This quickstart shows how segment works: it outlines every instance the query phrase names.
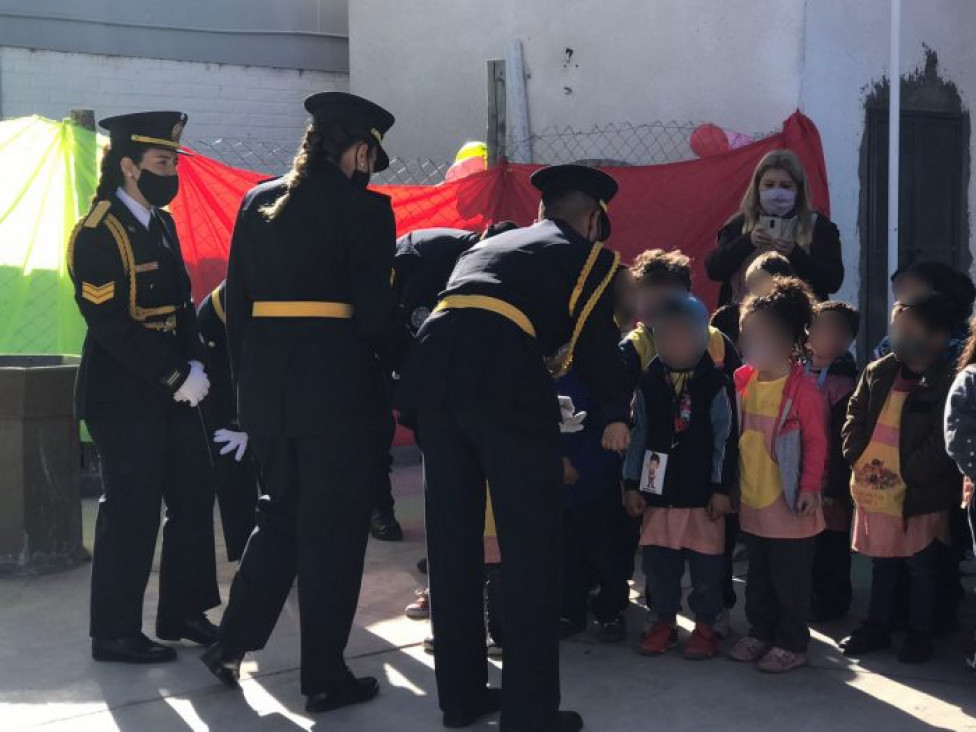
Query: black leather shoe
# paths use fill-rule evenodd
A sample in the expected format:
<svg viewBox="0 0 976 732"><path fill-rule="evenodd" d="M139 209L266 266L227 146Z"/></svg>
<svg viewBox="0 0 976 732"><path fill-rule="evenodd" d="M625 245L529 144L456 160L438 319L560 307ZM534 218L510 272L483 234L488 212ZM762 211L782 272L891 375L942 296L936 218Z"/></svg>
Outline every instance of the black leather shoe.
<svg viewBox="0 0 976 732"><path fill-rule="evenodd" d="M97 661L142 664L176 661L176 654L175 650L152 641L141 632L136 635L115 639L92 638L92 658Z"/></svg>
<svg viewBox="0 0 976 732"><path fill-rule="evenodd" d="M157 619L156 635L159 639L169 641L187 640L203 646L208 646L216 642L218 638L218 631L217 626L210 622L202 612L199 616L179 621Z"/></svg>
<svg viewBox="0 0 976 732"><path fill-rule="evenodd" d="M374 511L372 515L370 532L373 537L378 540L392 542L398 542L403 540L403 533L402 528L392 511Z"/></svg>
<svg viewBox="0 0 976 732"><path fill-rule="evenodd" d="M310 713L315 713L331 711L346 706L362 703L373 699L379 692L379 683L375 677L352 678L346 684L331 690L314 694L307 698L305 710Z"/></svg>
<svg viewBox="0 0 976 732"><path fill-rule="evenodd" d="M559 623L559 636L561 640L565 640L586 630L587 626L586 620L575 620L567 618L560 618Z"/></svg>
<svg viewBox="0 0 976 732"><path fill-rule="evenodd" d="M497 688L485 688L480 708L466 712L444 712L443 717L443 726L449 728L463 728L468 727L478 721L481 717L496 713L501 709L501 690Z"/></svg>
<svg viewBox="0 0 976 732"><path fill-rule="evenodd" d="M933 643L928 635L920 634L913 631L909 631L904 640L898 654L898 660L903 663L911 664L922 663L931 659L933 655Z"/></svg>
<svg viewBox="0 0 976 732"><path fill-rule="evenodd" d="M854 630L851 636L842 640L839 645L844 655L848 657L855 657L886 648L891 645L891 636L887 629L873 623L866 622Z"/></svg>
<svg viewBox="0 0 976 732"><path fill-rule="evenodd" d="M244 654L229 653L219 641L209 646L201 656L201 660L207 668L221 683L230 688L235 689L239 688L240 668Z"/></svg>
<svg viewBox="0 0 976 732"><path fill-rule="evenodd" d="M554 728L555 732L580 732L583 728L583 720L580 714L574 711L559 711L558 714L556 727ZM502 732L521 732L514 728L502 728Z"/></svg>

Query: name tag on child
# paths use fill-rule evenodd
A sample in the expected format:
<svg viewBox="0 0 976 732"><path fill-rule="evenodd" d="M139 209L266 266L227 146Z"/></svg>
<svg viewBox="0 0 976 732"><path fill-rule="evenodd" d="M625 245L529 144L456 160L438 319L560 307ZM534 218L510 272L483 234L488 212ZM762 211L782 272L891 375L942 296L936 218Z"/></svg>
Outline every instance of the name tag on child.
<svg viewBox="0 0 976 732"><path fill-rule="evenodd" d="M662 495L668 458L667 453L656 451L646 450L643 463L639 487L641 492L656 495Z"/></svg>

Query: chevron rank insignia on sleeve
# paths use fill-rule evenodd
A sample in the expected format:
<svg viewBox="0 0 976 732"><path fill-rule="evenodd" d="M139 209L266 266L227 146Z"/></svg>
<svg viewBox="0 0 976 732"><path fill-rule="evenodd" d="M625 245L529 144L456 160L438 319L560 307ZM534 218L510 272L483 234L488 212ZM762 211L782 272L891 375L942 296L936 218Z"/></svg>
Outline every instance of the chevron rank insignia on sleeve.
<svg viewBox="0 0 976 732"><path fill-rule="evenodd" d="M82 282L82 297L96 305L102 304L110 300L114 297L115 284L113 280L102 285L98 286L86 282Z"/></svg>

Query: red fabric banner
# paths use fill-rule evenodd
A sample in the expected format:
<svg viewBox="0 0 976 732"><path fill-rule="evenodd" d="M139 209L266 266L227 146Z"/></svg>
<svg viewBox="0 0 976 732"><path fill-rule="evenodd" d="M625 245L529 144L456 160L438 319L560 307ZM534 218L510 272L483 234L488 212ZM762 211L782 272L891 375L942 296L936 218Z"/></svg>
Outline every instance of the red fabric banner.
<svg viewBox="0 0 976 732"><path fill-rule="evenodd" d="M799 156L807 172L814 207L829 216L829 193L820 136L813 122L798 111L785 121L781 132L744 147L700 159L664 165L607 168L620 182L620 192L609 207L614 231L607 245L621 252L625 262L646 248L681 249L693 259L695 292L711 306L716 300L719 285L709 280L704 271L704 258L715 245L717 232L736 211L760 157L776 148L789 148ZM528 177L540 166L507 164L435 186L374 186L391 197L397 221L397 236L419 228L447 227L477 230L492 222L507 219L526 226L535 219L539 198ZM229 167L205 156L194 154L180 158L181 191L171 206L198 302L225 277L228 250L236 214L242 195L267 174Z"/></svg>
<svg viewBox="0 0 976 732"><path fill-rule="evenodd" d="M797 112L786 121L781 132L732 151L701 159L664 165L608 168L620 183L620 191L610 207L614 233L607 245L619 251L627 262L645 248L679 248L694 259L694 290L710 304L715 302L718 287L704 274L704 257L714 246L717 231L736 211L758 160L771 149L788 148L797 153L807 170L815 208L829 216L829 194L819 133L811 120ZM391 197L396 215L398 236L419 228L444 227L479 229L494 221L509 219L526 226L535 219L539 195L529 182L529 175L540 166L508 164L435 186L374 186ZM178 226L183 251L194 285L194 296L198 301L223 279L233 224L242 195L267 174L229 167L205 156L193 154L180 159L181 188L171 207Z"/></svg>

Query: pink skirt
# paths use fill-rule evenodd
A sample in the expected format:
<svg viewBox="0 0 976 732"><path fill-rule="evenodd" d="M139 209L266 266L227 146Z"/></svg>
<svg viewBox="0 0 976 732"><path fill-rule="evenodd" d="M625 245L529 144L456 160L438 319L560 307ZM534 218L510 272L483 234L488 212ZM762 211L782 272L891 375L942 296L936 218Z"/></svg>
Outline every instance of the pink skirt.
<svg viewBox="0 0 976 732"><path fill-rule="evenodd" d="M650 545L676 549L688 549L702 554L715 555L724 553L725 543L725 521L721 519L713 521L707 516L705 508L666 508L652 507L644 510L640 542L644 546Z"/></svg>
<svg viewBox="0 0 976 732"><path fill-rule="evenodd" d="M887 514L866 512L857 507L855 511L852 547L857 552L872 558L899 558L910 557L929 546L935 539L945 544L949 544L949 533L948 510L914 516L906 520L900 517Z"/></svg>

